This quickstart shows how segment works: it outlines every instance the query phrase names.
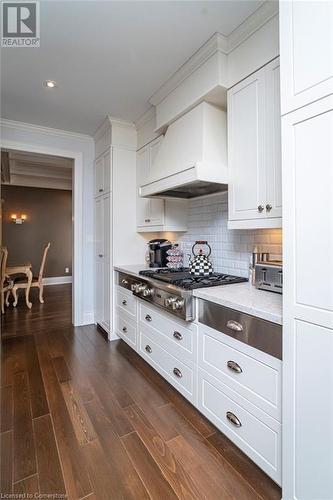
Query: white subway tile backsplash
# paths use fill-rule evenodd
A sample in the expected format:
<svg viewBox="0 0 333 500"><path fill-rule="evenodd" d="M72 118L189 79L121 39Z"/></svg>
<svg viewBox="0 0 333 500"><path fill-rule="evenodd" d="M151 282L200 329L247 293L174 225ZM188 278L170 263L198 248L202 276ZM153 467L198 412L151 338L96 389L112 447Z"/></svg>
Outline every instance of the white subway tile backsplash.
<svg viewBox="0 0 333 500"><path fill-rule="evenodd" d="M278 229L267 230L263 229L253 230L228 230L227 225L228 215L227 192L212 197L200 198L189 201L188 230L179 237L179 233L167 234L168 238L178 242L181 246L185 255L185 265L189 264L187 255L191 253L193 243L197 240L207 240L212 248L211 260L215 271L247 277L249 268L250 256L256 246L258 251L269 252L272 258L281 259L282 249L282 231Z"/></svg>

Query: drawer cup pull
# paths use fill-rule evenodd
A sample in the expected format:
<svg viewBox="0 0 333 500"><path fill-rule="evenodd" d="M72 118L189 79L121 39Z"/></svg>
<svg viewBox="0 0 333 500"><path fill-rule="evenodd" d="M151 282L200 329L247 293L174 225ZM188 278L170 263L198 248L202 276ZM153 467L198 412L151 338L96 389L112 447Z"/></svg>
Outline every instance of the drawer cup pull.
<svg viewBox="0 0 333 500"><path fill-rule="evenodd" d="M122 330L125 334L127 332L127 328L125 325L122 329Z"/></svg>
<svg viewBox="0 0 333 500"><path fill-rule="evenodd" d="M229 360L227 363L227 367L231 370L237 373L242 373L242 369L235 361Z"/></svg>
<svg viewBox="0 0 333 500"><path fill-rule="evenodd" d="M243 332L243 326L239 323L233 320L228 320L226 327L230 329L237 332Z"/></svg>
<svg viewBox="0 0 333 500"><path fill-rule="evenodd" d="M178 340L182 340L183 338L182 334L180 332L176 331L174 331L173 336L174 338Z"/></svg>
<svg viewBox="0 0 333 500"><path fill-rule="evenodd" d="M232 412L228 411L227 413L226 411L226 417L233 425L237 427L241 427L242 425L240 421Z"/></svg>
<svg viewBox="0 0 333 500"><path fill-rule="evenodd" d="M127 300L124 299L122 302L122 305L126 306L127 304Z"/></svg>
<svg viewBox="0 0 333 500"><path fill-rule="evenodd" d="M179 378L182 378L182 373L179 369L175 367L173 370L174 375Z"/></svg>
<svg viewBox="0 0 333 500"><path fill-rule="evenodd" d="M147 346L146 344L145 349L148 353L152 353L152 349L148 344Z"/></svg>
<svg viewBox="0 0 333 500"><path fill-rule="evenodd" d="M151 316L148 314L145 316L145 319L146 321L151 322L152 320Z"/></svg>

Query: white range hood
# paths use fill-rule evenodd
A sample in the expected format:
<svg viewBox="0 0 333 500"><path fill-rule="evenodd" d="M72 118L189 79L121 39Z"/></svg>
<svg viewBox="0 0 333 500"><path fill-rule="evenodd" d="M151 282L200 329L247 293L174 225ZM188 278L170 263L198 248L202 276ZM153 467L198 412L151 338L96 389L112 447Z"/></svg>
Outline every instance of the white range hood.
<svg viewBox="0 0 333 500"><path fill-rule="evenodd" d="M202 102L169 126L151 169L150 175L144 184L140 186L140 193L141 197L180 198L190 198L227 190L228 175L227 162L227 137L226 112L206 102Z"/></svg>

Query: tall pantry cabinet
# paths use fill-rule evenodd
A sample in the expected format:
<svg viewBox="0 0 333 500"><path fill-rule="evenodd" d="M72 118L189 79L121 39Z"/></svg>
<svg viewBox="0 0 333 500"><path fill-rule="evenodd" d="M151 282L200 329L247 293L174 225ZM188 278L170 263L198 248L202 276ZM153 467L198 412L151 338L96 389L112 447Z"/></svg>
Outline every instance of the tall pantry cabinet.
<svg viewBox="0 0 333 500"><path fill-rule="evenodd" d="M280 2L280 54L281 76L282 142L284 258L284 263L283 412L283 499L314 500L332 500L333 496L333 291L333 16L333 2L302 2L294 1Z"/></svg>
<svg viewBox="0 0 333 500"><path fill-rule="evenodd" d="M146 247L145 241L136 231L136 130L134 124L108 117L96 132L95 137L95 294L95 322L107 333L110 340L118 338L114 332L114 299L113 295L114 273L114 266L118 264L135 264L142 261Z"/></svg>

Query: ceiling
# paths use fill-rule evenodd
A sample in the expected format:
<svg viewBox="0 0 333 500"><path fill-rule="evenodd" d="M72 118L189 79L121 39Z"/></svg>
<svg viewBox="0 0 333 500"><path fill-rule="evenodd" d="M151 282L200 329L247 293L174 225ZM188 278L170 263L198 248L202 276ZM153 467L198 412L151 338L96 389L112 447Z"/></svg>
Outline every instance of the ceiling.
<svg viewBox="0 0 333 500"><path fill-rule="evenodd" d="M2 183L11 185L60 189L72 189L72 174L73 160L68 158L20 151L8 150L2 150L1 154L2 174Z"/></svg>
<svg viewBox="0 0 333 500"><path fill-rule="evenodd" d="M44 0L40 2L41 16L41 48L6 48L2 49L1 74L1 94L3 118L83 133L92 135L107 114L134 122L149 108L148 98L216 31L227 36L264 2L255 0L207 1L72 1L54 1ZM58 82L58 88L50 89L43 86L43 82L49 79Z"/></svg>

